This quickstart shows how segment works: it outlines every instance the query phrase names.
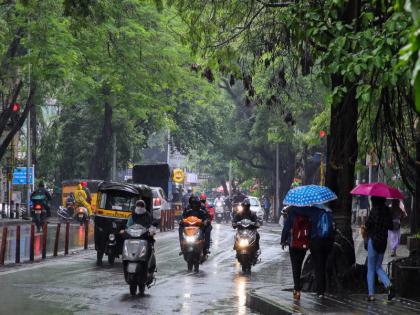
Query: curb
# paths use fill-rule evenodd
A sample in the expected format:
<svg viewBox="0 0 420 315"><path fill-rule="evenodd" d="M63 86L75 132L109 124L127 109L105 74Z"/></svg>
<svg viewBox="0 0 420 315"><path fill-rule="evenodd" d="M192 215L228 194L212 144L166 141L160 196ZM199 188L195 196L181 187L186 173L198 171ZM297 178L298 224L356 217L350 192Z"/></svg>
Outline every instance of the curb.
<svg viewBox="0 0 420 315"><path fill-rule="evenodd" d="M276 303L270 300L264 298L255 293L252 289L247 295L246 301L246 305L253 311L257 312L264 315L281 315L300 314L296 313L284 306Z"/></svg>

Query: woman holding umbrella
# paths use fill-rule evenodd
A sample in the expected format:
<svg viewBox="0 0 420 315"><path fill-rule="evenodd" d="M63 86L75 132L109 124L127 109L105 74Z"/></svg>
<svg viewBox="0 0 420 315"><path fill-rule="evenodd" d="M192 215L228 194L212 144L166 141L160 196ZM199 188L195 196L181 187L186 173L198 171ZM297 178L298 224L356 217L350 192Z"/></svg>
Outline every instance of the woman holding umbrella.
<svg viewBox="0 0 420 315"><path fill-rule="evenodd" d="M324 205L338 197L331 190L323 186L309 185L307 186L302 186L290 190L284 199L283 204L291 206L283 229L282 238L282 246L288 244L290 248L289 252L291 257L294 285L294 298L299 300L301 287L300 282L300 277L303 261L308 247L310 249L315 269L315 273L316 291L319 297L323 298L326 288L326 268L328 256L333 244L333 228L331 211ZM302 233L304 236L309 229L309 241L301 237Z"/></svg>
<svg viewBox="0 0 420 315"><path fill-rule="evenodd" d="M367 237L368 263L367 284L368 282L368 301L374 301L375 281L375 275L377 274L381 281L388 290L388 300L391 300L395 295L394 289L387 275L382 267L383 258L387 246L388 230L392 230L393 226L393 218L389 207L386 206L386 198L395 199L403 199L404 197L397 189L382 183L372 183L370 184L363 184L358 186L352 190L351 194L367 195L371 197L372 208L370 212L364 228Z"/></svg>

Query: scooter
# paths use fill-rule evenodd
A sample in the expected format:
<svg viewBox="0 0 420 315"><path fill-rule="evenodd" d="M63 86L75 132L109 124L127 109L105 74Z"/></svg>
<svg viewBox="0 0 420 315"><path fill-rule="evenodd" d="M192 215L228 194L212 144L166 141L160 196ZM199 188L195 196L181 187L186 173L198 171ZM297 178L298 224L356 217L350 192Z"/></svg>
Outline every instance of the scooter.
<svg viewBox="0 0 420 315"><path fill-rule="evenodd" d="M243 219L237 223L237 232L235 236L235 243L236 257L241 265L243 273L251 273L251 267L257 263L259 254L258 254L256 246L257 231L255 230L260 226L256 223L255 223L248 219Z"/></svg>
<svg viewBox="0 0 420 315"><path fill-rule="evenodd" d="M204 252L204 244L205 238L204 233L202 228L203 224L202 220L195 216L191 216L186 218L182 222L184 227L182 232L180 241L181 245L181 251L187 264L188 271L192 271L193 267L195 272L199 272L199 265L203 263L207 259L207 255Z"/></svg>
<svg viewBox="0 0 420 315"><path fill-rule="evenodd" d="M38 231L40 231L41 227L45 224L47 215L46 210L42 202L33 199L32 203L32 207L31 211L33 222L34 222L36 226Z"/></svg>
<svg viewBox="0 0 420 315"><path fill-rule="evenodd" d="M123 246L123 268L125 280L129 286L131 296L135 295L138 287L140 295L144 295L146 285L149 289L154 279L154 273L156 270L156 261L154 253L154 249L148 238L155 233L156 228L152 227L148 229L138 224L136 224L131 226L125 231L126 239Z"/></svg>
<svg viewBox="0 0 420 315"><path fill-rule="evenodd" d="M223 205L219 200L215 205L215 222L219 224L223 222L224 216L224 214L225 216L224 211L225 213Z"/></svg>
<svg viewBox="0 0 420 315"><path fill-rule="evenodd" d="M79 222L80 226L86 224L84 223L89 221L89 217L87 208L85 207L80 206L76 208L75 214L74 216L76 221Z"/></svg>

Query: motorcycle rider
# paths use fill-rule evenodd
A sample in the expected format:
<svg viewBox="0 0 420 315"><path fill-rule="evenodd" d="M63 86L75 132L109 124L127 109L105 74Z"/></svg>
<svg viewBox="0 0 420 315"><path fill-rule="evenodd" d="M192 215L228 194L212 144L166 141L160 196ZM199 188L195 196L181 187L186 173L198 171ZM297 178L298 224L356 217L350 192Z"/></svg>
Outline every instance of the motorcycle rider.
<svg viewBox="0 0 420 315"><path fill-rule="evenodd" d="M212 226L211 225L211 219L209 214L206 208L202 204L198 197L193 194L189 199L189 205L187 209L185 209L182 215L182 219L184 219L188 217L193 216L197 217L203 221L204 225L203 229L205 238L204 245L204 254L209 254L210 243ZM179 238L181 241L183 229L184 227L181 219L181 223L179 225Z"/></svg>
<svg viewBox="0 0 420 315"><path fill-rule="evenodd" d="M259 226L258 219L256 213L252 212L250 209L250 200L247 198L241 203L242 207L242 211L236 213L233 219L232 223L232 227L235 229L239 226L236 224L240 221L244 219L248 219L251 221L255 223L255 225L254 226L250 226L249 229L255 229L259 228L260 224ZM259 244L260 236L258 232L256 232L256 245L257 255L261 254L260 253L260 248ZM235 246L233 250L236 250Z"/></svg>
<svg viewBox="0 0 420 315"><path fill-rule="evenodd" d="M128 228L133 225L137 224L141 225L147 229L149 229L149 231L147 239L153 249L155 240L153 235L156 234L156 230L157 222L153 218L152 214L148 211L147 211L145 202L142 200L138 200L135 207L127 221L126 228ZM153 272L156 267L156 263L155 258L150 265L149 272ZM124 235L125 231L121 229L120 234Z"/></svg>
<svg viewBox="0 0 420 315"><path fill-rule="evenodd" d="M187 209L189 205L189 201L191 196L192 196L192 189L193 188L189 187L188 186L187 193L183 195L182 202L182 204L183 210Z"/></svg>
<svg viewBox="0 0 420 315"><path fill-rule="evenodd" d="M42 204L47 213L47 217L51 217L51 209L49 205L49 201L53 200L52 199L51 195L45 187L44 182L42 181L40 182L39 183L38 188L32 193L30 198L32 202L37 201L41 201Z"/></svg>
<svg viewBox="0 0 420 315"><path fill-rule="evenodd" d="M88 216L91 216L92 212L91 206L89 202L87 200L88 198L86 193L81 184L78 184L77 188L74 193L76 204L76 208L79 207L84 207L86 208L88 212Z"/></svg>
<svg viewBox="0 0 420 315"><path fill-rule="evenodd" d="M87 196L87 199L86 199L89 204L91 204L92 200L91 194L86 181L83 181L81 182L82 188L85 192Z"/></svg>

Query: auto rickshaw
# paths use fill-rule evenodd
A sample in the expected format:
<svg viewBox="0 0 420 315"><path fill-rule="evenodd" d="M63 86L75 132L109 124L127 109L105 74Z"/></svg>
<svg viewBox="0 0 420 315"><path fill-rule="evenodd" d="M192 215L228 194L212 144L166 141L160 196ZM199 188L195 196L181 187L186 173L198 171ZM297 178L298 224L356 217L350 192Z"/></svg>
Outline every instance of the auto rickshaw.
<svg viewBox="0 0 420 315"><path fill-rule="evenodd" d="M127 221L135 207L136 201L141 199L145 201L147 211L152 211L153 203L153 195L151 190L148 186L140 184L133 184L110 182L104 182L98 186L98 196L97 209L94 221L95 225L94 232L95 248L97 252L97 265L102 265L102 260L105 253L108 257L108 262L112 265L117 257L121 256L124 241L119 232L126 228Z"/></svg>

